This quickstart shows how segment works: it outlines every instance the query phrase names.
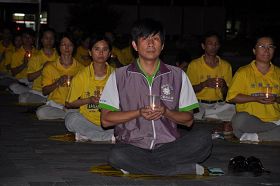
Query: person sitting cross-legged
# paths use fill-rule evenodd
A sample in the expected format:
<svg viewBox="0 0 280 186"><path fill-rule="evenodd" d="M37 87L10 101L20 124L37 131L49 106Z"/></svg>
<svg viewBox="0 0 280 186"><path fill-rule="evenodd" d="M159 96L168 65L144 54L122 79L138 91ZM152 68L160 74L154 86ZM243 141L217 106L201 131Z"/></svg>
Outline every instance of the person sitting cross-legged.
<svg viewBox="0 0 280 186"><path fill-rule="evenodd" d="M114 127L116 143L109 155L108 162L115 168L121 170L125 173L163 175L192 174L204 174L204 169L200 164L208 158L211 152L212 146L212 142L210 132L205 130L200 130L195 126L182 137L177 129L177 125L182 125L190 128L193 124L193 115L192 110L198 107L198 102L189 80L184 72L178 67L167 65L160 60L159 56L164 46L164 31L161 23L152 19L144 19L136 22L133 27L131 32L132 36L132 47L138 52L139 58L135 60L132 64L116 69L109 78L100 99L99 106L101 110L101 121L103 127Z"/></svg>
<svg viewBox="0 0 280 186"><path fill-rule="evenodd" d="M100 112L98 108L99 100L101 94L107 80L114 69L106 62L110 56L112 48L110 43L108 39L101 35L94 37L90 41L90 52L92 57L92 61L90 65L86 67L77 74L72 80L69 92L66 101L66 108L79 108L79 112L70 112L66 115L65 120L65 125L68 130L74 133L77 141L84 141L88 140L95 141L114 141L113 129L104 130L101 126L100 121Z"/></svg>
<svg viewBox="0 0 280 186"><path fill-rule="evenodd" d="M44 67L42 73L42 89L43 95L48 95L48 100L45 105L40 106L36 112L38 120L45 120L64 119L67 112L73 111L77 111L77 109L73 110L65 109L65 101L68 94L69 88L70 90L71 79L84 67L77 61L72 56L74 48L74 42L72 38L69 34L62 34L60 41L59 50L60 50L60 54L59 58L55 61L47 63Z"/></svg>
<svg viewBox="0 0 280 186"><path fill-rule="evenodd" d="M270 36L263 35L258 37L252 51L255 55L255 59L249 64L239 68L234 76L227 95L227 100L236 104L236 108L237 112L232 119L232 124L234 135L242 141L252 141L256 142L263 141L280 141L280 72L280 68L272 64L271 60L272 60L275 50L275 46L273 40Z"/></svg>

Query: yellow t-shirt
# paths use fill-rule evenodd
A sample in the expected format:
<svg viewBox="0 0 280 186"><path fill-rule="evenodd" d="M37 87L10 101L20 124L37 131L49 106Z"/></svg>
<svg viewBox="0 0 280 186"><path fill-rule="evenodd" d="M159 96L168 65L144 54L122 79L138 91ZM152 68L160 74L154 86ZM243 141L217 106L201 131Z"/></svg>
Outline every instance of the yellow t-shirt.
<svg viewBox="0 0 280 186"><path fill-rule="evenodd" d="M91 61L91 57L89 55L89 50L86 49L81 46L80 45L77 49L76 56L75 54L75 59L83 65L86 66L90 65Z"/></svg>
<svg viewBox="0 0 280 186"><path fill-rule="evenodd" d="M22 46L21 48L12 54L11 64L11 68L15 68L23 64L23 60L26 52L24 48ZM16 74L15 78L16 77L18 79L27 78L27 68L24 68L20 73ZM32 53L31 57L32 59L32 56L37 54L38 51L34 48L33 48L31 52Z"/></svg>
<svg viewBox="0 0 280 186"><path fill-rule="evenodd" d="M119 49L115 47L113 47L112 52L112 54L118 58L119 62L123 65L127 65L132 63L134 59L132 52L132 48L129 46L122 49Z"/></svg>
<svg viewBox="0 0 280 186"><path fill-rule="evenodd" d="M228 91L227 100L230 100L234 98L239 94L251 95L252 96L263 95L267 92L265 91L266 87L272 87L272 93L276 96L280 96L280 68L272 64L268 73L264 75L258 70L255 64L255 61L252 61L251 63L238 69L238 70L234 76L232 82ZM236 108L237 112L246 112L259 118L264 121L275 121L280 120L280 108L278 103L270 104L263 104L255 102L247 102L249 103L236 104Z"/></svg>
<svg viewBox="0 0 280 186"><path fill-rule="evenodd" d="M226 61L218 57L219 60L219 64L214 68L213 68L209 66L205 63L204 56L200 56L202 57L195 59L191 61L189 65L186 73L190 80L192 85L197 85L202 82L208 79L209 78L223 78L226 82L229 87L229 85L232 79L232 69L230 64ZM205 88L201 90L202 91L196 93L197 98L200 100L210 100L208 101L222 100L223 96L220 89L218 88L211 88L205 87Z"/></svg>
<svg viewBox="0 0 280 186"><path fill-rule="evenodd" d="M92 64L87 67L86 67L77 74L73 79L71 83L70 91L69 92L66 100L71 103L72 102L80 98L82 99L87 98L88 98L95 95L94 94L98 86L100 90L100 94L101 93L110 75L114 70L111 66L107 65L107 71L106 76L104 79L100 80L95 78L93 64ZM98 105L90 104L85 104L87 105L82 105L80 108L80 113L87 119L94 124L99 125L100 125L100 112L98 108Z"/></svg>
<svg viewBox="0 0 280 186"><path fill-rule="evenodd" d="M51 56L50 57L44 54L43 50L41 50L36 54L38 55L33 55L30 60L28 64L27 73L27 74L36 72L41 69L43 68L43 67L46 62L55 61L57 60L59 56L58 55L55 49L53 49L54 51L53 55ZM33 81L32 89L41 92L42 90L41 79L41 75Z"/></svg>
<svg viewBox="0 0 280 186"><path fill-rule="evenodd" d="M44 68L42 72L42 87L44 87L52 84L57 81L60 77L64 75L68 75L73 76L77 74L79 70L80 70L85 67L82 65L74 59L73 58L73 63L70 67L66 68L61 65L59 58L56 61L48 63ZM62 85L64 86L60 86L53 91L48 95L48 99L60 104L65 105L65 101L69 90L69 87L66 85Z"/></svg>
<svg viewBox="0 0 280 186"><path fill-rule="evenodd" d="M12 54L15 50L15 49L12 43L9 44L8 47L4 47L2 43L2 41L0 41L0 72L2 72L7 73L8 71L8 69L6 67L6 61L5 63L7 56L7 55L11 55L11 52Z"/></svg>

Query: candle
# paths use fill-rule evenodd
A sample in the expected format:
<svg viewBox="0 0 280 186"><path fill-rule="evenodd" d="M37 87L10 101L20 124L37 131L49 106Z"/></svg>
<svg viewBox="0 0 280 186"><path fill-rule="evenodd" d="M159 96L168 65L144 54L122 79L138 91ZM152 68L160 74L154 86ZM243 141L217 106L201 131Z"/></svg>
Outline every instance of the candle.
<svg viewBox="0 0 280 186"><path fill-rule="evenodd" d="M66 83L68 87L70 86L71 82L71 77L69 76L67 76L67 80Z"/></svg>
<svg viewBox="0 0 280 186"><path fill-rule="evenodd" d="M216 88L220 87L219 86L219 80L217 76L216 81Z"/></svg>
<svg viewBox="0 0 280 186"><path fill-rule="evenodd" d="M68 88L70 85L70 80L68 78L67 83Z"/></svg>
<svg viewBox="0 0 280 186"><path fill-rule="evenodd" d="M266 87L266 91L265 96L267 99L269 96L269 87Z"/></svg>

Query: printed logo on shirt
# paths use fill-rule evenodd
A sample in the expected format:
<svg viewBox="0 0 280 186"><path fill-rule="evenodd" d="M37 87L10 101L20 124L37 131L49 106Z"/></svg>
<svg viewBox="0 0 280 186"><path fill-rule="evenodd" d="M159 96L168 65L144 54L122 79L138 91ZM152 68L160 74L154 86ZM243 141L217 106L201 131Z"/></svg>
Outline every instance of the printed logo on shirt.
<svg viewBox="0 0 280 186"><path fill-rule="evenodd" d="M161 100L168 101L173 101L174 99L174 91L173 87L167 84L163 85L161 87Z"/></svg>
<svg viewBox="0 0 280 186"><path fill-rule="evenodd" d="M87 109L92 109L90 110L94 109L98 109L98 105L91 103L87 105Z"/></svg>

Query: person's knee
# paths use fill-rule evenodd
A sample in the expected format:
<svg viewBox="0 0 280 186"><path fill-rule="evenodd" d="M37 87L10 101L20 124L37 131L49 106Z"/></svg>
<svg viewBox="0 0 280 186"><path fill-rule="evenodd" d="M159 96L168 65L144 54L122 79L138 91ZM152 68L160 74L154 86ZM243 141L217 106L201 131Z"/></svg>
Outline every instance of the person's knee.
<svg viewBox="0 0 280 186"><path fill-rule="evenodd" d="M36 111L36 113L38 120L43 120L47 119L46 114L44 107L39 107Z"/></svg>
<svg viewBox="0 0 280 186"><path fill-rule="evenodd" d="M78 123L76 122L77 118L77 114L80 114L76 112L70 112L66 114L65 119L65 124L66 128L70 131L72 131L74 125L75 127L75 123Z"/></svg>
<svg viewBox="0 0 280 186"><path fill-rule="evenodd" d="M27 103L28 95L28 93L24 93L20 94L18 100L19 98L19 103Z"/></svg>
<svg viewBox="0 0 280 186"><path fill-rule="evenodd" d="M232 119L232 126L234 130L238 130L240 128L244 125L245 122L246 124L246 119L248 118L249 114L246 112L239 112L235 114Z"/></svg>
<svg viewBox="0 0 280 186"><path fill-rule="evenodd" d="M124 163L129 160L128 159L125 154L121 149L117 148L113 148L110 153L108 159L109 164L116 168L121 168L123 163Z"/></svg>

